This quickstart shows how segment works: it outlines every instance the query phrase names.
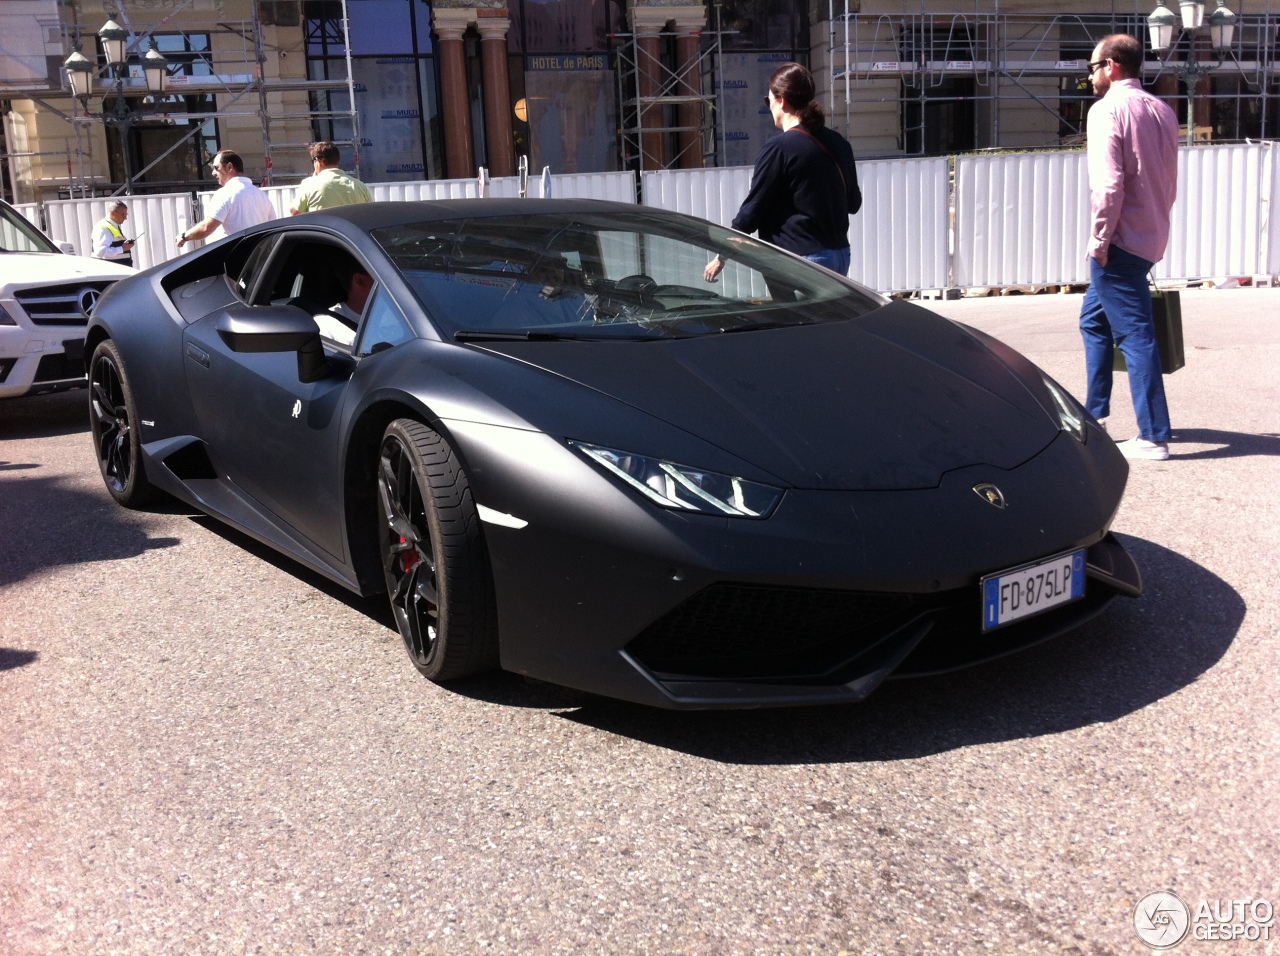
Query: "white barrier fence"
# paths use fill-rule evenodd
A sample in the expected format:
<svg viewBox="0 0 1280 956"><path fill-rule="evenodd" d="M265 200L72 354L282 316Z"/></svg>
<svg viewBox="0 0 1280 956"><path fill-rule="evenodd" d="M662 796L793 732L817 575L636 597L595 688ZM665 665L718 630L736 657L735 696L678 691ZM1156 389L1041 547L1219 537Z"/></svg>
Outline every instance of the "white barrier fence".
<svg viewBox="0 0 1280 956"><path fill-rule="evenodd" d="M13 203L13 208L23 216L38 227L42 227L40 208L39 203Z"/></svg>
<svg viewBox="0 0 1280 956"><path fill-rule="evenodd" d="M752 167L735 167L683 170L668 170L646 171L641 173L641 191L645 205L693 215L728 227L750 187Z"/></svg>
<svg viewBox="0 0 1280 956"><path fill-rule="evenodd" d="M133 251L133 266L144 269L176 257L175 237L193 222L192 199L189 193L125 196L129 216L121 230L125 236L137 239ZM96 224L107 215L110 198L94 198L45 202L44 209L46 232L52 239L71 243L78 255L92 254L92 233Z"/></svg>
<svg viewBox="0 0 1280 956"><path fill-rule="evenodd" d="M1085 255L1091 220L1086 153L1074 152L957 157L955 165L954 285L961 288L1024 285L1084 284L1090 279ZM1172 212L1169 246L1153 272L1158 280L1191 280L1227 276L1276 275L1280 265L1279 223L1269 213L1280 169L1274 158L1280 143L1185 147L1178 155L1178 196Z"/></svg>
<svg viewBox="0 0 1280 956"><path fill-rule="evenodd" d="M857 169L864 202L860 213L852 218L849 233L852 256L849 276L881 291L893 292L946 287L948 283L948 157L915 160L859 162ZM750 187L752 167L734 167L721 169L651 171L642 173L642 190L645 204L701 217L728 227Z"/></svg>
<svg viewBox="0 0 1280 956"><path fill-rule="evenodd" d="M1089 226L1090 208L1085 155L1082 151L958 157L955 164L955 197L953 286L962 287L1068 284L1089 281L1084 255Z"/></svg>
<svg viewBox="0 0 1280 956"><path fill-rule="evenodd" d="M1084 253L1090 220L1085 153L1076 151L966 156L951 158L865 161L858 164L864 207L851 223L852 277L885 293L936 289L1083 284L1089 279ZM1179 153L1179 186L1168 251L1155 270L1157 279L1177 281L1226 276L1280 275L1280 216L1271 216L1272 197L1280 196L1280 143L1186 147ZM688 213L728 226L750 186L751 167L653 171L640 174L644 204ZM130 197L126 235L141 235L134 262L141 269L176 257L173 237L203 215L196 211L211 193L202 191L194 201L188 193ZM527 195L636 202L636 179L630 172L529 177ZM87 255L93 226L106 213L107 198L46 202L43 216L47 234ZM375 201L405 201L478 197L481 193L478 179L370 184ZM517 197L521 186L517 176L490 180L484 193L491 197ZM267 189L278 214L287 215L296 193L295 185ZM28 205L20 211L39 224L38 210Z"/></svg>
<svg viewBox="0 0 1280 956"><path fill-rule="evenodd" d="M947 157L901 161L877 161L860 164L859 178L863 196L863 209L851 220L850 241L853 252L850 275L883 292L913 291L947 287L949 270L949 161Z"/></svg>
<svg viewBox="0 0 1280 956"><path fill-rule="evenodd" d="M201 244L192 242L179 251L174 238L203 217L203 206L213 191L125 197L130 215L122 230L126 236L138 238L133 251L135 268L144 269L169 260ZM93 227L106 216L112 198L94 198L48 201L42 205L25 203L14 208L42 229L56 242L70 242L77 255L91 255ZM595 198L631 203L636 201L635 176L628 172L592 174L570 174L528 178L528 195L567 198ZM478 179L369 184L374 201L406 201L472 198L480 196ZM297 186L273 186L264 189L279 217L287 216L295 201ZM505 177L488 181L486 192L491 197L519 197L520 183L519 177Z"/></svg>
<svg viewBox="0 0 1280 956"><path fill-rule="evenodd" d="M616 173L552 175L548 177L530 177L526 183L527 195L540 198L593 198L632 203L636 202L634 174L627 172ZM375 183L367 184L374 202L398 202L478 198L481 194L479 178L409 182ZM264 189L280 217L288 215L296 200L297 185L268 187ZM500 177L486 181L485 195L492 198L518 198L520 193L520 177ZM214 192L210 190L196 194L201 209Z"/></svg>
<svg viewBox="0 0 1280 956"><path fill-rule="evenodd" d="M1179 194L1172 213L1170 241L1165 256L1154 271L1158 279L1185 279L1253 275L1276 275L1280 269L1276 256L1275 228L1280 225L1271 215L1271 201L1276 192L1276 152L1280 144L1269 143L1233 146L1197 147L1179 151Z"/></svg>
<svg viewBox="0 0 1280 956"><path fill-rule="evenodd" d="M22 230L6 217L0 220L0 250L15 250L27 247L27 242L24 238ZM15 210L37 226L40 225L38 206L33 210L30 204L14 205Z"/></svg>

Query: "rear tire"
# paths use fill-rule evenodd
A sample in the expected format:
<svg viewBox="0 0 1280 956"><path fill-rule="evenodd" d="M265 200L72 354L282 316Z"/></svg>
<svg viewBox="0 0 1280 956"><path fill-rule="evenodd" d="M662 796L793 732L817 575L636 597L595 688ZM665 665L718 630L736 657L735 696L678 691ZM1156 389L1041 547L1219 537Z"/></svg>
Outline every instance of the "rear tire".
<svg viewBox="0 0 1280 956"><path fill-rule="evenodd" d="M478 517L465 474L448 444L437 432L414 420L398 418L387 427L380 446L375 478L379 504L379 544L392 612L413 665L432 681L448 681L498 666L498 647L491 574Z"/></svg>
<svg viewBox="0 0 1280 956"><path fill-rule="evenodd" d="M125 365L116 346L109 338L98 345L90 361L89 384L90 421L96 456L104 482L112 497L123 507L137 508L156 499L159 493L147 478L142 457L136 406Z"/></svg>

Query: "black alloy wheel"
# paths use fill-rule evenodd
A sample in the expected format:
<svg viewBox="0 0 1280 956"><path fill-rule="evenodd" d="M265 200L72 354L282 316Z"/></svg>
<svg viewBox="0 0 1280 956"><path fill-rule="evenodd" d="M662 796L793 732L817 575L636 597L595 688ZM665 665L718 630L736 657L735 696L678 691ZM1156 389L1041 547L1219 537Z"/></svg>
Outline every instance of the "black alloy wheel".
<svg viewBox="0 0 1280 956"><path fill-rule="evenodd" d="M387 427L380 447L376 479L380 509L379 540L386 583L393 615L412 662L423 675L437 682L454 679L497 666L497 641L491 576L478 518L467 479L449 445L435 431L416 421L399 418Z"/></svg>
<svg viewBox="0 0 1280 956"><path fill-rule="evenodd" d="M141 454L141 444L137 429L138 419L133 395L123 361L113 341L105 340L96 347L90 362L89 386L90 422L96 456L104 482L112 497L121 505L133 508L144 504L156 497L156 490L146 476Z"/></svg>

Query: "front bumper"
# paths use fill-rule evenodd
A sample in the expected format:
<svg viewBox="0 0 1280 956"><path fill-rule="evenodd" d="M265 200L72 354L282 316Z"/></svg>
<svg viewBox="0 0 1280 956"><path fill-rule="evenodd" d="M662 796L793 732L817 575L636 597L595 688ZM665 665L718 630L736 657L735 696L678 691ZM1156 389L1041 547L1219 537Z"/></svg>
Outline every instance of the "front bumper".
<svg viewBox="0 0 1280 956"><path fill-rule="evenodd" d="M1088 449L1064 434L1030 462L1008 472L981 465L948 473L937 488L907 491L789 491L770 519L758 521L678 514L647 505L545 435L450 423L466 459L478 503L529 523L521 528L489 522L483 526L494 574L503 668L543 680L664 708L756 707L859 701L890 675L937 673L1003 655L1069 630L1095 615L1117 594L1140 594L1141 575L1121 545L1107 531L1124 486L1127 467L1114 447ZM980 576L1081 546L1088 549L1086 598L982 635L979 587ZM995 510L972 487L983 480L999 484L1010 506Z"/></svg>
<svg viewBox="0 0 1280 956"><path fill-rule="evenodd" d="M10 398L28 394L82 386L87 382L83 353L84 328L28 330L20 326L0 327L0 398Z"/></svg>

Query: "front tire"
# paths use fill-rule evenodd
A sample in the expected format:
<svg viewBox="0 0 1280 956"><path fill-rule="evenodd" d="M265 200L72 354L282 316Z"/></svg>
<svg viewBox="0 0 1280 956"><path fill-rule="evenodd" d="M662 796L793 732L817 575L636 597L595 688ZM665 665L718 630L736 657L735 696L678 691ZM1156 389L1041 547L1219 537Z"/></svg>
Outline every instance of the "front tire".
<svg viewBox="0 0 1280 956"><path fill-rule="evenodd" d="M446 681L496 667L498 647L490 568L469 483L451 448L437 432L411 419L396 419L386 429L380 446L376 479L379 504L379 542L390 605L413 666L432 681Z"/></svg>
<svg viewBox="0 0 1280 956"><path fill-rule="evenodd" d="M109 338L98 345L90 361L89 392L91 429L96 456L104 482L112 497L123 507L137 508L155 499L159 493L147 478L141 452L136 405L124 363L116 346Z"/></svg>

